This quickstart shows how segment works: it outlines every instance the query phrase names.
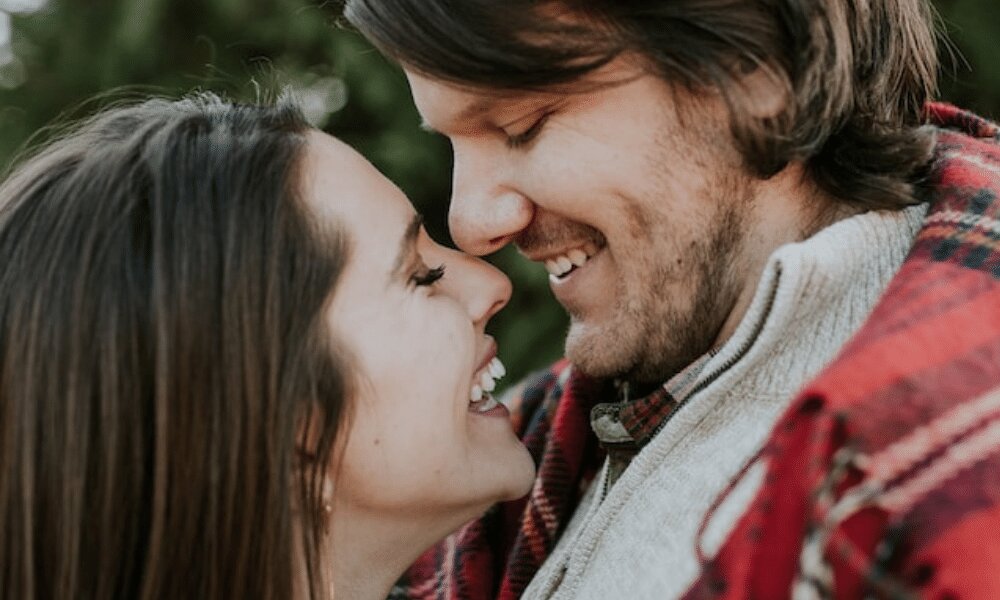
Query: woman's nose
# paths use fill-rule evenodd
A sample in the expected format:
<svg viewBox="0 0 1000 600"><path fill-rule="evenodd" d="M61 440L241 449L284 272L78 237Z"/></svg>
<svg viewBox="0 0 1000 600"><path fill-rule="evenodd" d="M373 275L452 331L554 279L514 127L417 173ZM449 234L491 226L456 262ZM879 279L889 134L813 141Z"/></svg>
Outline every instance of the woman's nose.
<svg viewBox="0 0 1000 600"><path fill-rule="evenodd" d="M496 267L477 257L456 252L456 256L448 270L458 267L455 277L450 278L456 294L460 295L460 300L465 306L472 321L483 327L498 312L509 302L512 292L512 284L508 277Z"/></svg>

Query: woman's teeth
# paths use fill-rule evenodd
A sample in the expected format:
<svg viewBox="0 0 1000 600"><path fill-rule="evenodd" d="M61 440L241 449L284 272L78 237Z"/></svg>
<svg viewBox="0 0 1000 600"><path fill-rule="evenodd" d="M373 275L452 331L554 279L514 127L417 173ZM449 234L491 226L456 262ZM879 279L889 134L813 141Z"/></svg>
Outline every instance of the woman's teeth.
<svg viewBox="0 0 1000 600"><path fill-rule="evenodd" d="M491 395L487 395L485 400L475 404L473 407L474 412L481 413L485 413L499 405L499 402Z"/></svg>
<svg viewBox="0 0 1000 600"><path fill-rule="evenodd" d="M506 375L506 371L504 366L498 358L495 357L488 363L487 368L492 377L496 380L501 378Z"/></svg>
<svg viewBox="0 0 1000 600"><path fill-rule="evenodd" d="M573 249L564 254L557 256L545 261L546 268L550 275L554 277L559 278L564 276L576 268L581 267L593 256L597 253L599 249L596 244L589 242L581 247Z"/></svg>
<svg viewBox="0 0 1000 600"><path fill-rule="evenodd" d="M496 381L503 377L507 373L502 363L498 358L494 357L479 373L475 379L475 383L471 387L469 399L472 406L476 412L485 412L497 406L497 403L490 393L496 388Z"/></svg>

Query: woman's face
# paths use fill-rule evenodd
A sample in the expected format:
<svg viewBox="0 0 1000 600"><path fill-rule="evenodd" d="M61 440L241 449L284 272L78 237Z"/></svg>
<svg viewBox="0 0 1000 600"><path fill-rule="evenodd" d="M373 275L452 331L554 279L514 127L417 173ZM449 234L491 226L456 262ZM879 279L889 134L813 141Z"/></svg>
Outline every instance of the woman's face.
<svg viewBox="0 0 1000 600"><path fill-rule="evenodd" d="M485 262L438 245L427 236L405 195L350 147L322 133L311 133L304 165L304 198L317 218L346 227L352 254L326 312L326 323L336 343L344 345L357 387L351 405L346 442L334 483L336 505L387 517L413 515L461 524L498 500L518 498L529 491L535 470L531 458L512 431L506 409L485 398L473 404L469 399L493 381L489 374L497 346L484 332L485 323L510 299L510 280ZM436 280L438 266L444 268L444 275Z"/></svg>

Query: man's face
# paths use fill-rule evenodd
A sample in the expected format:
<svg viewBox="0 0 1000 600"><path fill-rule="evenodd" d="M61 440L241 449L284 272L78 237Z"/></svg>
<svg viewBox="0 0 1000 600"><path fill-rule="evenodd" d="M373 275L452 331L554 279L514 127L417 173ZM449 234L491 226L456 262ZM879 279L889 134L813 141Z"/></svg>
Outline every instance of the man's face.
<svg viewBox="0 0 1000 600"><path fill-rule="evenodd" d="M753 219L754 180L746 173L730 139L724 104L715 96L697 96L673 87L624 60L618 60L588 77L577 89L546 93L498 94L489 90L462 88L408 71L414 100L427 126L448 136L454 149L453 195L449 220L454 240L463 250L478 255L490 254L512 241L528 259L547 266L554 295L570 314L571 324L566 343L567 356L584 372L600 377L619 376L646 382L660 382L711 348L746 282L746 266L742 261Z"/></svg>

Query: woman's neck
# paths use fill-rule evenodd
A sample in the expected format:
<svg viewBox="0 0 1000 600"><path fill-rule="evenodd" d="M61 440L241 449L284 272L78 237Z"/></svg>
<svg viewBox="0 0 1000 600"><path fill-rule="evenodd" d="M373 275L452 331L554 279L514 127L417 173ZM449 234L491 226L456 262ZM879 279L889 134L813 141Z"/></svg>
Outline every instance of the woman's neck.
<svg viewBox="0 0 1000 600"><path fill-rule="evenodd" d="M457 528L463 522L474 519L479 514L473 513L443 525L440 520L415 518L409 514L405 520L337 505L333 511L330 533L331 537L333 562L334 596L336 600L384 600L393 585L422 552Z"/></svg>

